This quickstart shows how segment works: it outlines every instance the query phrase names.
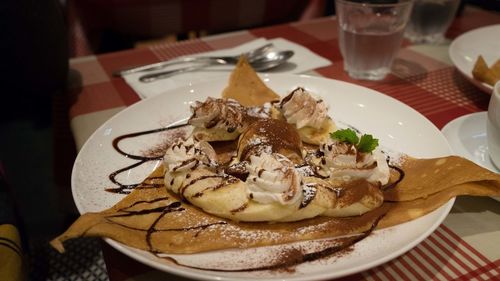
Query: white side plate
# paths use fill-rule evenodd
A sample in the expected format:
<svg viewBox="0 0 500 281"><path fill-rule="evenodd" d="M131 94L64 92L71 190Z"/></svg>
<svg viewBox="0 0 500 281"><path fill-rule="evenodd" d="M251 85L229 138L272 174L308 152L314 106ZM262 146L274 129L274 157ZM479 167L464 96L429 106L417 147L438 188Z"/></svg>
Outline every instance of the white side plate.
<svg viewBox="0 0 500 281"><path fill-rule="evenodd" d="M449 50L449 56L453 63L462 74L475 85L485 92L491 95L493 88L491 85L478 81L472 77L472 70L478 56L482 55L489 67L500 58L500 24L497 24L476 29L465 33L456 38L451 44Z"/></svg>

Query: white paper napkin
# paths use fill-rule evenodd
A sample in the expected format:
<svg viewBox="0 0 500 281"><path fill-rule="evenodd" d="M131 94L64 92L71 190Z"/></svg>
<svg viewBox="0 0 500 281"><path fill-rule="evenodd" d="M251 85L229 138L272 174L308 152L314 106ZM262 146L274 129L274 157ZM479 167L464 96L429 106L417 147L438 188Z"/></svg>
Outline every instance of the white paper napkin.
<svg viewBox="0 0 500 281"><path fill-rule="evenodd" d="M305 47L282 38L268 40L260 38L233 48L196 54L196 56L238 55L261 46L269 42L274 44L277 49L286 50L293 50L294 54L290 59L288 64L278 68L266 71L270 73L281 73L296 74L305 72L313 69L330 65L331 61L312 52ZM123 77L126 81L138 94L142 98L148 98L178 87L200 82L207 81L223 75L228 75L235 66L216 66L205 69L176 75L149 83L145 83L138 80L138 78L146 73L140 73L128 74ZM174 69L187 66L190 64L180 64L162 70Z"/></svg>

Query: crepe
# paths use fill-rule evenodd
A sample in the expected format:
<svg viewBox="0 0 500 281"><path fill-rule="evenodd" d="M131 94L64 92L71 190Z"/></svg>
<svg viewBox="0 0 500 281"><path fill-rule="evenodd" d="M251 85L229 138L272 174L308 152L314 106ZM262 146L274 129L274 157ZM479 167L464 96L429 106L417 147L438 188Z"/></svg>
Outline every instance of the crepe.
<svg viewBox="0 0 500 281"><path fill-rule="evenodd" d="M294 222L278 223L240 223L208 214L188 203L166 189L163 184L150 184L165 175L163 166L158 167L144 182L114 206L101 212L84 214L78 219L62 234L51 241L51 245L60 252L64 251L64 240L84 236L108 237L129 246L155 253L180 253L185 254L235 248L247 248L288 243L315 239L335 237L348 234L368 233L375 228L383 228L406 222L424 215L440 207L451 198L461 195L484 196L500 196L500 175L489 171L464 158L452 156L429 159L418 159L406 156L392 162L395 166L391 180L392 184L384 192L384 203L379 207L362 215L343 218L319 217ZM234 71L224 93L239 101L244 100L261 104L275 97L262 86L257 87L266 90L265 98L260 100L262 92L255 90L255 85L264 84L243 59Z"/></svg>
<svg viewBox="0 0 500 281"><path fill-rule="evenodd" d="M193 253L232 248L245 248L286 243L305 240L333 237L368 231L377 220L382 218L377 228L393 226L422 216L438 208L452 198L461 195L486 196L500 196L500 175L486 170L463 158L451 156L433 159L418 159L407 157L399 167L406 172L403 180L395 187L385 192L389 201L380 207L361 216L346 218L335 218L321 217L290 223L240 223L210 215L180 200L175 194L169 193L164 187L150 188L138 188L111 208L102 212L84 214L65 232L50 242L58 251L64 252L63 242L69 239L84 236L108 237L132 247L150 251L154 253ZM416 174L425 175L431 185L423 187L415 177ZM148 177L153 179L163 174L161 167ZM465 169L447 169L458 166L469 168L472 173L468 173ZM441 163L437 171L436 166L428 163ZM399 202L400 198L413 200ZM404 187L400 195L398 186ZM456 178L460 180L449 180Z"/></svg>
<svg viewBox="0 0 500 281"><path fill-rule="evenodd" d="M417 159L408 157L405 163L405 180L399 183L396 188L387 190L384 195L385 201L410 201L421 198L425 198L442 191L453 192L445 189L452 187L456 188L460 187L465 196L469 186L474 191L472 195L488 196L492 190L499 189L498 183L499 175L479 166L472 162L457 156L450 156L445 158L429 159ZM482 187L477 189L478 185ZM482 194L483 190L486 193Z"/></svg>
<svg viewBox="0 0 500 281"><path fill-rule="evenodd" d="M268 87L267 87L250 65L245 57L241 57L235 69L231 74L227 87L223 90L222 97L228 99L234 99L244 106L259 106L267 102L276 101L281 97Z"/></svg>
<svg viewBox="0 0 500 281"><path fill-rule="evenodd" d="M64 252L62 242L71 238L83 236L95 236L108 237L133 247L153 252L174 253L191 253L230 248L245 248L275 244L274 240L278 239L284 243L308 239L320 238L341 235L336 226L342 222L324 218L320 218L293 223L270 224L266 223L239 223L209 215L189 204L181 202L177 196L167 192L165 188L137 189L110 209L99 213L89 213L82 216L64 233L50 243L59 251ZM385 211L381 209L349 223L349 232L359 233L370 228L374 220ZM157 169L150 177L162 175L161 169Z"/></svg>

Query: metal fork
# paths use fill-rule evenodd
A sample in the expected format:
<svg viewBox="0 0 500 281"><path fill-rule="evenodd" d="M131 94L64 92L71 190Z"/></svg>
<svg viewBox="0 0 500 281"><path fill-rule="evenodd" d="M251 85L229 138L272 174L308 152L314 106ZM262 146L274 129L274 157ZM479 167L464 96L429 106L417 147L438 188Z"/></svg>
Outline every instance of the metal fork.
<svg viewBox="0 0 500 281"><path fill-rule="evenodd" d="M180 58L146 65L120 70L113 72L113 76L120 77L127 74L152 71L156 70L160 70L169 66L184 63L197 63L214 64L212 65L221 64L237 64L240 54L235 56L210 56L188 57ZM258 59L264 54L274 48L272 42L267 44L243 54L247 57L250 62L254 59Z"/></svg>
<svg viewBox="0 0 500 281"><path fill-rule="evenodd" d="M263 71L271 69L283 64L287 62L289 58L293 56L294 52L291 50L280 50L282 51L273 50L265 54L259 55L254 56L252 60L249 62L252 67L255 71ZM228 64L227 62L222 60L217 60L219 61L197 64L181 68L178 68L171 70L162 71L145 74L139 77L139 81L146 83L152 82L161 79L170 77L174 75L183 73L203 69L215 65L221 65ZM235 63L239 60L236 60Z"/></svg>

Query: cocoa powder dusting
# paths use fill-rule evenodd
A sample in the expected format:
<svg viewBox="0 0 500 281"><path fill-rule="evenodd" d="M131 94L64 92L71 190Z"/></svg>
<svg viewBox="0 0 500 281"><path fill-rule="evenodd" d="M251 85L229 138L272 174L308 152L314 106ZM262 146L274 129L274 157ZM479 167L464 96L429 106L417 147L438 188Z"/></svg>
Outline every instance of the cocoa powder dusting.
<svg viewBox="0 0 500 281"><path fill-rule="evenodd" d="M222 239L234 239L243 241L252 241L260 239L271 239L270 233L260 229L286 228L294 229L298 235L307 235L311 233L324 234L338 233L339 235L353 233L365 225L372 226L368 231L348 237L311 241L303 241L297 244L278 245L271 251L272 255L265 260L251 259L236 265L211 266L201 267L180 262L168 255L162 255L161 257L179 265L196 269L227 272L242 272L265 271L294 273L298 265L309 262L323 260L327 258L344 256L353 250L355 244L368 236L388 210L388 206L384 205L354 220L339 218L328 218L320 217L309 220L289 223L282 225L278 224L271 226L264 223L240 223L241 230L237 233L231 232L231 225L239 223L229 222L209 228L200 229L195 237L218 228L226 229L233 237L228 238L218 237ZM271 145L273 152L279 152L287 151L291 154L301 155L302 146L299 134L286 123L282 123L278 120L257 120L258 125L248 132L255 134L261 134L266 136L266 145ZM145 156L154 157L162 157L166 150L178 139L186 139L187 135L185 128L177 128L162 133L163 142L154 147L142 152ZM357 202L373 188L367 181L353 181L342 188L339 199L345 202ZM226 166L236 156L237 146L237 141L211 143L222 163ZM242 167L233 167L235 173L244 175ZM315 198L312 189L306 194L306 198ZM314 147L307 144L306 151L314 151ZM243 210L246 205L232 211L237 212ZM226 167L229 175L232 170Z"/></svg>
<svg viewBox="0 0 500 281"><path fill-rule="evenodd" d="M348 237L311 241L304 241L296 243L292 245L282 245L272 246L268 252L261 252L260 254L250 253L244 261L240 259L228 260L220 264L216 263L206 267L193 266L179 261L167 255L158 256L166 259L178 265L190 268L222 272L251 272L266 271L269 273L286 273L291 274L295 273L299 265L310 262L321 262L327 259L334 258L336 259L347 255L354 250L355 244L368 236L375 226L374 224L373 228L364 233Z"/></svg>
<svg viewBox="0 0 500 281"><path fill-rule="evenodd" d="M236 151L237 141L217 141L213 142L210 142L210 144L216 152L218 160L221 164L223 166L227 165L230 161L231 163L232 158L236 156Z"/></svg>
<svg viewBox="0 0 500 281"><path fill-rule="evenodd" d="M372 192L377 188L367 181L362 179L363 180L358 180L349 182L341 187L341 192L342 196L339 197L339 203L346 206L359 201L365 196Z"/></svg>
<svg viewBox="0 0 500 281"><path fill-rule="evenodd" d="M186 129L182 128L177 128L179 129L175 129L161 133L162 142L153 147L146 150L141 151L141 154L146 157L162 157L165 153L168 148L179 139L187 139L187 133Z"/></svg>

